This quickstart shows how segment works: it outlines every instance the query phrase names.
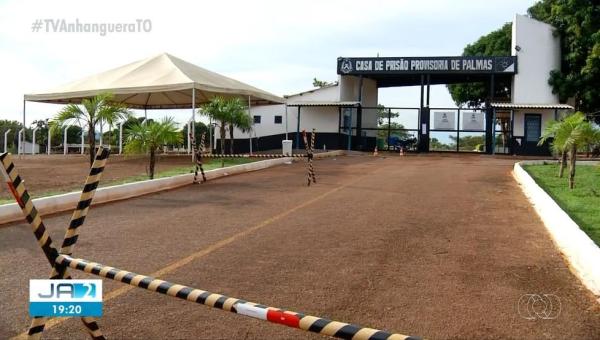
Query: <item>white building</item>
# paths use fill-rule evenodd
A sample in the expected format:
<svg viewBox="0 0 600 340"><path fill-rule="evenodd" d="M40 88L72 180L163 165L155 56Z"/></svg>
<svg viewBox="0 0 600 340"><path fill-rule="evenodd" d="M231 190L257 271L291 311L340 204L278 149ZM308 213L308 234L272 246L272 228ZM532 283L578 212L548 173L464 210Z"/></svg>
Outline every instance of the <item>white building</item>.
<svg viewBox="0 0 600 340"><path fill-rule="evenodd" d="M512 56L482 57L461 57L338 58L338 83L325 87L287 96L285 105L253 106L250 113L254 118L255 122L252 134L254 150L279 149L283 139L291 139L296 147L304 148L298 135L299 131L317 129L316 147L321 148L325 145L330 149L345 149L372 150L378 141L377 137L386 134L378 130L377 108L378 102L378 88L383 87L421 85L421 96L415 117L418 129L407 131L418 137L418 150L424 152L430 151L430 142L435 134L445 133L456 140L456 151L460 151L460 138L469 135L482 137L482 151L489 153L502 152L514 154L543 154L548 152L547 146L537 146L540 134L547 122L560 116L562 112L572 110L571 106L560 103L548 82L550 72L560 68L560 49L559 38L554 36L552 26L524 16L515 15L512 27ZM501 78L512 84L510 102L496 102L490 94L486 106L478 111L464 108L444 109L444 117L449 116L452 125L441 127L437 124L439 109L429 107L429 85L471 82L483 82L488 83L492 94L494 85ZM236 143L239 152L249 152L248 135L236 130L234 136L241 141ZM474 125L465 123L466 113L473 118ZM352 133L349 139L347 127L350 123Z"/></svg>

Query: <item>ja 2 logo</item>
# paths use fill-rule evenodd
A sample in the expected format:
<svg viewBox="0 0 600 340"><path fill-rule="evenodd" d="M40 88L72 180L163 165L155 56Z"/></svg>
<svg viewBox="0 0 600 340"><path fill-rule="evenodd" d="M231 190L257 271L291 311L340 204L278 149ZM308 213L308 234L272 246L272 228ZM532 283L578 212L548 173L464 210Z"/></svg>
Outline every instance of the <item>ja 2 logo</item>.
<svg viewBox="0 0 600 340"><path fill-rule="evenodd" d="M39 298L51 298L55 296L59 299L63 296L69 297L72 299L80 299L88 297L92 298L96 296L96 283L60 283L55 285L54 283L50 283L50 291L46 294L38 293Z"/></svg>
<svg viewBox="0 0 600 340"><path fill-rule="evenodd" d="M31 316L58 316L62 317L77 316L102 316L102 280L30 280L30 290L29 311Z"/></svg>

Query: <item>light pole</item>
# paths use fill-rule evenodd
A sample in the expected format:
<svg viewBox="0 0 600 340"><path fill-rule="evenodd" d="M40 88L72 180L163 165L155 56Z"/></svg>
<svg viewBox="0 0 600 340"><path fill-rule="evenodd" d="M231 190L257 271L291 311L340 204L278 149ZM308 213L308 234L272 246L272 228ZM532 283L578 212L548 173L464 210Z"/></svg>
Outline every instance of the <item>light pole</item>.
<svg viewBox="0 0 600 340"><path fill-rule="evenodd" d="M23 133L25 129L23 128L19 130L18 135L19 144L18 149L18 154L23 154L25 150L24 149L24 141L25 143L24 133Z"/></svg>
<svg viewBox="0 0 600 340"><path fill-rule="evenodd" d="M31 154L35 154L36 136L36 131L40 128L36 126L37 127L33 128L32 135L33 133L32 140L32 150Z"/></svg>
<svg viewBox="0 0 600 340"><path fill-rule="evenodd" d="M80 152L83 156L84 152L84 130L82 127L81 132L81 137Z"/></svg>
<svg viewBox="0 0 600 340"><path fill-rule="evenodd" d="M63 154L66 155L67 155L68 151L67 140L67 132L70 126L68 125L64 128L63 145Z"/></svg>
<svg viewBox="0 0 600 340"><path fill-rule="evenodd" d="M6 154L7 151L7 137L8 133L12 130L11 129L7 129L9 130L5 131L4 136L4 149L3 149Z"/></svg>
<svg viewBox="0 0 600 340"><path fill-rule="evenodd" d="M51 130L49 126L48 129L48 137L47 154L50 155L51 153Z"/></svg>

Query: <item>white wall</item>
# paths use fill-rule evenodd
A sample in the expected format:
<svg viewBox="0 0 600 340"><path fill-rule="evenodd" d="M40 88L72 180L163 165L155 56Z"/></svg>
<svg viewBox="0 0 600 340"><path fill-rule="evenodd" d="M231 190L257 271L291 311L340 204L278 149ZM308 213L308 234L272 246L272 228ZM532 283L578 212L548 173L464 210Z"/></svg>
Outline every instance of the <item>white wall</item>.
<svg viewBox="0 0 600 340"><path fill-rule="evenodd" d="M340 101L358 101L360 88L360 77L341 75L339 76L340 92ZM363 107L376 107L378 104L378 89L376 81L371 79L363 78L362 98L361 103ZM362 124L362 128L377 128L377 113L376 109L363 109ZM363 131L368 136L375 136L377 135L376 131ZM356 126L356 111L354 111L352 117L352 126Z"/></svg>
<svg viewBox="0 0 600 340"><path fill-rule="evenodd" d="M558 103L558 97L552 93L552 89L548 83L549 74L551 70L560 69L560 49L559 38L553 35L553 27L549 25L522 15L515 15L512 27L512 54L518 56L518 73L514 76L512 89L513 99L513 103L526 104L554 104ZM516 51L516 46L519 46L520 51Z"/></svg>
<svg viewBox="0 0 600 340"><path fill-rule="evenodd" d="M554 110L529 109L525 110L515 110L514 117L514 129L513 136L524 136L524 120L525 114L541 114L542 116L541 126L543 131L546 125L549 121L554 120Z"/></svg>
<svg viewBox="0 0 600 340"><path fill-rule="evenodd" d="M286 120L287 122L287 131L291 133L296 132L297 126L297 119L298 107L287 107L287 120L286 117L286 106L282 104L280 105L271 105L255 106L251 107L250 112L252 116L261 115L261 123L253 126L252 137L259 137L280 134L286 133ZM305 129L310 132L314 127L319 132L338 132L338 124L339 116L337 107L301 107L300 130ZM297 101L339 101L339 86L335 85L289 96L287 99L289 104ZM234 138L248 138L249 133L242 133L239 129L234 129ZM275 124L274 119L277 114L282 116L282 124Z"/></svg>

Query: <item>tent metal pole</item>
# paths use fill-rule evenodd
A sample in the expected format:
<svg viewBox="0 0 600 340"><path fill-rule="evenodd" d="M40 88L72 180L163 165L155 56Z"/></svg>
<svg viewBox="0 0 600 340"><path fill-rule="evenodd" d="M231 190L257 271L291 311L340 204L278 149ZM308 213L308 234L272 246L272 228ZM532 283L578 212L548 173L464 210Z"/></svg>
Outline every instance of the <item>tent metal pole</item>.
<svg viewBox="0 0 600 340"><path fill-rule="evenodd" d="M51 153L51 130L48 126L48 137L47 154L50 155Z"/></svg>
<svg viewBox="0 0 600 340"><path fill-rule="evenodd" d="M249 130L249 152L251 155L253 151L252 148L252 126ZM248 113L251 119L252 119L251 108L251 97L249 94L248 99Z"/></svg>
<svg viewBox="0 0 600 340"><path fill-rule="evenodd" d="M213 150L213 139L212 135L213 129L212 117L209 116L209 144L210 152L208 153L212 154Z"/></svg>
<svg viewBox="0 0 600 340"><path fill-rule="evenodd" d="M122 146L123 130L123 126L124 122L120 122L119 125L119 154L122 154Z"/></svg>
<svg viewBox="0 0 600 340"><path fill-rule="evenodd" d="M24 98L23 103L23 128L26 128L26 101ZM22 136L22 140L23 142L21 145L21 141L19 141L20 148L22 148L21 153L24 154L25 152L24 147L25 147L24 145L26 137L24 136L26 136L25 131ZM22 147L20 146L22 145Z"/></svg>
<svg viewBox="0 0 600 340"><path fill-rule="evenodd" d="M195 84L193 84L192 91L192 119L191 126L188 130L188 137L190 134L195 137L195 105L196 97ZM192 156L192 162L196 161L195 160L195 152L191 152Z"/></svg>
<svg viewBox="0 0 600 340"><path fill-rule="evenodd" d="M288 140L288 108L287 103L286 101L285 108L285 140Z"/></svg>
<svg viewBox="0 0 600 340"><path fill-rule="evenodd" d="M296 149L300 149L300 117L301 107L299 104L298 108L297 117L297 122L296 139Z"/></svg>

